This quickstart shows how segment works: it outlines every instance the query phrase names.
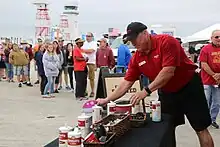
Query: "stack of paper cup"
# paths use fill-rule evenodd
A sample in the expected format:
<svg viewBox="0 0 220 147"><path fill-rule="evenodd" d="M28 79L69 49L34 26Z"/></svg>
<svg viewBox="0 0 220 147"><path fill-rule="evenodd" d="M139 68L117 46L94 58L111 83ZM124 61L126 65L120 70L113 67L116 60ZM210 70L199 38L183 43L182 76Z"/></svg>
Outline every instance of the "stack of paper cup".
<svg viewBox="0 0 220 147"><path fill-rule="evenodd" d="M68 133L72 128L68 126L62 126L64 127L60 127L59 130L59 147L67 147L68 143L67 145L68 136Z"/></svg>
<svg viewBox="0 0 220 147"><path fill-rule="evenodd" d="M74 131L69 132L68 135L68 147L81 147L82 146L82 142L81 133L79 129L77 128L75 128Z"/></svg>
<svg viewBox="0 0 220 147"><path fill-rule="evenodd" d="M82 138L85 138L90 132L90 127L92 124L91 123L92 119L91 121L91 116L89 116L84 113L81 114L83 115L78 116L78 127L80 128L82 136Z"/></svg>
<svg viewBox="0 0 220 147"><path fill-rule="evenodd" d="M93 111L92 120L93 124L101 120L102 118L102 107L96 105L92 107Z"/></svg>
<svg viewBox="0 0 220 147"><path fill-rule="evenodd" d="M153 101L152 104L152 121L155 122L160 122L161 120L161 105L160 101Z"/></svg>

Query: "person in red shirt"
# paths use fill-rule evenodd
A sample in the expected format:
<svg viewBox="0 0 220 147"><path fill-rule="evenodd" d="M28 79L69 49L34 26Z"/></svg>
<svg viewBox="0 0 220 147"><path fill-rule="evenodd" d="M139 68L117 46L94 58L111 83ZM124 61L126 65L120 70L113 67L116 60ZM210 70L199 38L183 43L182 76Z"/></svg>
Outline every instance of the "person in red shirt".
<svg viewBox="0 0 220 147"><path fill-rule="evenodd" d="M213 31L211 39L212 43L207 45L203 47L201 51L199 61L200 59L202 69L201 70L201 75L204 86L206 96L208 104L210 109L210 113L212 121L212 126L217 129L219 129L219 125L216 123L216 119L218 115L220 106L220 90L219 86L220 82L220 30L217 30Z"/></svg>
<svg viewBox="0 0 220 147"><path fill-rule="evenodd" d="M100 46L96 53L96 65L99 69L102 66L106 66L110 68L111 70L115 65L115 60L112 49L108 46L107 45L107 40L104 38L99 41L100 42Z"/></svg>
<svg viewBox="0 0 220 147"><path fill-rule="evenodd" d="M195 71L198 67L190 60L189 60L179 42L171 36L167 35L150 35L147 31L147 26L139 22L133 22L127 26L127 34L126 39L132 42L132 44L138 49L130 61L129 66L124 79L113 93L105 99L97 99L98 104L102 105L120 98L134 83L139 77L142 74L148 77L152 82L146 87L143 90L136 93L129 99L133 106L138 103L143 99L156 90L160 90L159 95L159 99L161 102L161 107L162 113L167 113L173 116L174 120L173 125L173 131L175 131L175 127L185 123L184 118L184 114L186 115L192 127L198 135L201 147L215 147L211 136L207 128L211 124L211 120L206 99L202 82L200 77ZM174 136L173 141L173 146L177 145Z"/></svg>
<svg viewBox="0 0 220 147"><path fill-rule="evenodd" d="M88 60L88 58L84 52L83 54L83 49L80 48L82 47L84 42L81 38L77 38L75 41L76 45L73 52L74 67L74 71L76 83L76 94L75 92L76 99L82 100L89 99L85 97L85 95L87 84L87 76L88 72L87 68L86 63Z"/></svg>

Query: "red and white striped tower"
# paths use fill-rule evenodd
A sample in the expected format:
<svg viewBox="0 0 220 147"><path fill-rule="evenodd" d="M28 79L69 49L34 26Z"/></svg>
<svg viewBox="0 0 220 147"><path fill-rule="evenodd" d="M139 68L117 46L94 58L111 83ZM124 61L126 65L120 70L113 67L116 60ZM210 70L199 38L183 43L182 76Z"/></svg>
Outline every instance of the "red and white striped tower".
<svg viewBox="0 0 220 147"><path fill-rule="evenodd" d="M59 25L62 35L63 35L63 39L66 41L71 41L69 29L68 15L62 14L60 16L60 27Z"/></svg>
<svg viewBox="0 0 220 147"><path fill-rule="evenodd" d="M45 40L45 39L49 39L50 33L50 25L51 27L50 21L50 17L48 12L49 12L48 6L49 2L48 4L47 0L35 0L35 2L33 3L37 8L36 16L35 31L35 35L36 39L41 38Z"/></svg>

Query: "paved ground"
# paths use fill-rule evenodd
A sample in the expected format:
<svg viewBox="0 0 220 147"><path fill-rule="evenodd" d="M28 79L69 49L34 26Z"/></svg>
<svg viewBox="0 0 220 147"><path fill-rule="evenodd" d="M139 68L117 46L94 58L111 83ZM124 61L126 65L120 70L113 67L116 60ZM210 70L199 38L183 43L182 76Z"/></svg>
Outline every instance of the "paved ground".
<svg viewBox="0 0 220 147"><path fill-rule="evenodd" d="M32 88L26 87L18 88L16 83L0 82L0 147L40 147L46 144L54 139L58 136L58 128L66 123L69 125L75 125L77 121L76 118L81 112L81 108L82 103L75 100L73 93L67 92L63 92L57 95L56 99L42 99L39 94L39 87L35 86ZM187 122L187 125L182 126L177 129L177 137L178 147L199 147L197 138ZM215 144L216 147L220 146L220 131L209 128L214 138ZM49 116L55 116L55 118L50 119L46 118Z"/></svg>

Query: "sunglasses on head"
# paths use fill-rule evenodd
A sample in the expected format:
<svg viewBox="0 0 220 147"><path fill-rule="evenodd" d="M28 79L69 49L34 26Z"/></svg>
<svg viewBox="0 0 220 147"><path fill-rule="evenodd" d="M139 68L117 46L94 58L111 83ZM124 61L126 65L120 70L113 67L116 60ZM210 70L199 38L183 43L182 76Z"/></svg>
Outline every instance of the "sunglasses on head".
<svg viewBox="0 0 220 147"><path fill-rule="evenodd" d="M217 39L220 39L220 36L216 36L213 38Z"/></svg>

